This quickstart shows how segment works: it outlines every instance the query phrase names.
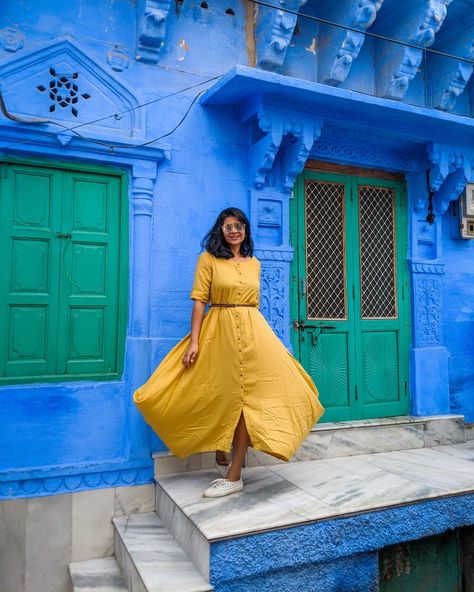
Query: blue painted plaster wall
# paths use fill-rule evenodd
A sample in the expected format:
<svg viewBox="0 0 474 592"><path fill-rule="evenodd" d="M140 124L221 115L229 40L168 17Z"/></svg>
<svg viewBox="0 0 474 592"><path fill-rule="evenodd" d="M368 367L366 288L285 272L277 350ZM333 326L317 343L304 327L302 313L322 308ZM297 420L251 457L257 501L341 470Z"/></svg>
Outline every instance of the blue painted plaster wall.
<svg viewBox="0 0 474 592"><path fill-rule="evenodd" d="M453 209L452 208L443 216L443 258L446 263L446 281L444 287L444 324L443 328L448 356L449 372L450 404L453 412L465 414L465 421L474 422L474 241L470 239L454 240L451 235L452 229L449 218L453 216Z"/></svg>
<svg viewBox="0 0 474 592"><path fill-rule="evenodd" d="M85 468L101 477L77 485L84 488L102 485L107 471L138 482L151 479L150 450L164 447L151 436L131 402L132 391L144 380L169 349L189 330L189 293L200 241L220 209L233 203L251 213L262 251L268 248L264 280L269 297L285 303L277 312L274 326L288 344L289 326L289 293L287 271L290 258L287 206L289 195L274 188L252 189L249 126L243 125L241 105L203 107L197 102L188 116L168 140L171 151L165 159L145 148L130 149L128 156L67 136L64 147L50 136L58 129L52 126L46 139L33 127L11 123L3 127L1 141L8 155L98 163L123 168L129 175L130 223L130 303L124 376L116 382L92 384L88 382L4 387L0 388L0 414L4 427L0 435L0 493L7 496L18 490L11 485L16 476L53 479L55 475L74 474ZM38 82L48 83L47 65L57 58L44 58L44 73L33 71L27 57L51 55L41 48L60 42L73 44L72 56L82 68L79 81L90 86L92 99L79 103L79 119L64 110L56 114L67 127L161 98L159 102L78 130L107 142L124 141L134 144L166 134L178 124L201 86L166 98L166 96L228 72L235 64L251 64L252 43L245 29L246 2L242 0L209 0L207 9L189 1L170 3L163 46L155 63L147 62L137 46L137 15L142 4L130 0L95 2L88 0L43 3L6 1L0 15L0 75L8 108L23 115L48 117L49 98L35 89ZM384 122L391 130L374 133L378 121L367 123L376 101L356 116L348 97L340 110L333 101L345 88L373 94L377 86L374 74L375 49L373 40L367 38L346 79L333 92L332 87L314 112L300 107L297 114L310 128L318 129L320 115L326 117L320 139L316 142L311 156L333 162L412 173L415 162L424 170L431 125L414 129L394 107ZM439 244L424 242L410 252L437 262L442 251L447 266L444 284L443 332L449 356L450 401L447 408L426 401L413 412L455 411L474 421L472 363L472 278L469 273L474 243L451 240L446 224ZM290 43L281 73L318 82L315 52L309 50L320 29L314 22L298 19L299 28ZM423 105L424 77L414 79L405 101ZM151 214L150 238L140 242L133 233L141 217ZM324 15L332 2L307 3L307 13ZM258 225L259 206L269 207L271 222ZM150 256L151 263L146 285L138 265ZM414 245L417 220L413 220L409 244ZM132 305L138 302L142 308L137 318ZM457 127L451 142L464 136ZM24 59L18 71L8 66ZM371 130L371 144L367 148L367 129ZM420 366L433 359L429 351ZM383 21L380 30L391 30ZM346 121L332 121L342 114ZM156 181L152 169L158 165Z"/></svg>
<svg viewBox="0 0 474 592"><path fill-rule="evenodd" d="M273 582L276 590L296 590L293 582L297 582L305 589L321 592L360 592L378 590L378 567L376 551L382 547L442 533L474 522L474 495L464 495L443 498L422 503L386 509L280 530L211 544L211 581L218 592L255 592L254 582ZM319 588L315 585L320 574ZM326 571L328 565L336 569ZM237 583L241 583L241 588L236 588Z"/></svg>

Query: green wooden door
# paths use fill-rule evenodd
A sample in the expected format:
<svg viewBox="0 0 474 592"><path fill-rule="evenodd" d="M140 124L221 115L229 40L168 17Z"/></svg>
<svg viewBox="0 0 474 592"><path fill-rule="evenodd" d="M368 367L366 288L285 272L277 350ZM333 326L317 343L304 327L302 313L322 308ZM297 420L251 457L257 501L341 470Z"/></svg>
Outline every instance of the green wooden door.
<svg viewBox="0 0 474 592"><path fill-rule="evenodd" d="M126 316L126 238L121 175L116 175L11 163L2 165L0 192L0 248L4 256L5 272L1 277L0 302L0 379L3 383L72 378L111 378L117 376L122 367L123 345Z"/></svg>
<svg viewBox="0 0 474 592"><path fill-rule="evenodd" d="M298 180L297 190L291 204L292 234L295 256L292 266L292 292L293 346L302 363L314 380L320 392L321 401L326 410L324 422L400 415L408 413L408 348L409 326L408 279L406 267L406 220L405 189L401 182L328 173L305 172Z"/></svg>

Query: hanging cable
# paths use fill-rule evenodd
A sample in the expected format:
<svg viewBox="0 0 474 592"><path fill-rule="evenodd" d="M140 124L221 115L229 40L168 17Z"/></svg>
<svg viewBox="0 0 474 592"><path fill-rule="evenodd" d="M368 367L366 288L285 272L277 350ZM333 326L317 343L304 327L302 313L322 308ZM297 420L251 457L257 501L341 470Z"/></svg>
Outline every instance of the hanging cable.
<svg viewBox="0 0 474 592"><path fill-rule="evenodd" d="M59 131L48 132L45 137L52 136L56 136L62 133L71 132L82 139L108 148L112 152L121 147L128 148L132 148L144 146L154 143L174 132L184 120L197 99L204 93L206 89L197 94L193 99L183 118L173 130L159 137L141 144L133 145L128 144L123 146L106 142L85 136L76 131L78 128L97 123L110 118L120 119L124 115L144 107L154 104L171 97L176 96L190 90L219 79L223 75L219 75L207 79L198 83L173 92L122 111L111 114L69 127L49 119L35 118L31 121L27 118L23 118L10 113L7 109L0 91L0 109L8 119L21 123L31 124L46 123L56 125L63 128ZM21 145L35 143L27 139L14 142L3 147L5 149Z"/></svg>
<svg viewBox="0 0 474 592"><path fill-rule="evenodd" d="M436 217L433 210L433 200L434 192L431 190L429 178L429 169L427 169L426 174L426 179L428 195L428 207L426 219L426 222L431 225L434 223Z"/></svg>

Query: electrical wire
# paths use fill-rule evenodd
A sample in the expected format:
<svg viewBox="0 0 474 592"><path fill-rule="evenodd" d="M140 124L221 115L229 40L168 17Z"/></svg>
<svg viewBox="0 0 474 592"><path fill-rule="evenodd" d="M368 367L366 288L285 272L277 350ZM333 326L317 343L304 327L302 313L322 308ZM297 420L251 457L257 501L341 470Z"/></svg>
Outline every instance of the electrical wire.
<svg viewBox="0 0 474 592"><path fill-rule="evenodd" d="M193 89L221 78L222 75L218 75L195 84L138 105L119 112L114 113L69 127L52 120L28 121L24 123L49 123L63 128L59 131L48 132L44 137L56 136L62 133L71 132L82 139L108 148L112 154L116 149L125 148L135 148L150 145L174 133L186 118L196 101L207 89L202 90L194 97L184 115L178 124L169 132L159 137L140 144L132 145L129 144L123 145L106 142L85 136L76 130L79 128L94 124L111 118L120 119L126 114L147 106L154 104L171 97ZM33 143L30 139L16 141L3 147L3 150L21 145ZM2 103L5 109L1 111L10 119L18 120L17 116L12 114L7 111L2 97Z"/></svg>
<svg viewBox="0 0 474 592"><path fill-rule="evenodd" d="M246 0L249 2L261 6L311 20L338 28L363 34L370 37L419 50L464 62L474 65L474 60L456 55L411 43L389 37L366 30L359 29L338 23L312 15L301 13L297 11L279 6L260 0Z"/></svg>

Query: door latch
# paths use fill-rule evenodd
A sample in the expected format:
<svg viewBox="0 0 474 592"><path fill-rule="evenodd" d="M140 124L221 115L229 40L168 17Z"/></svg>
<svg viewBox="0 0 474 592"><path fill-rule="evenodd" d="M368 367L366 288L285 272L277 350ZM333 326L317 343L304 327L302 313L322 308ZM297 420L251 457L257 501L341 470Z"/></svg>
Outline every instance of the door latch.
<svg viewBox="0 0 474 592"><path fill-rule="evenodd" d="M56 238L59 238L70 239L72 235L71 234L61 233L55 233Z"/></svg>

